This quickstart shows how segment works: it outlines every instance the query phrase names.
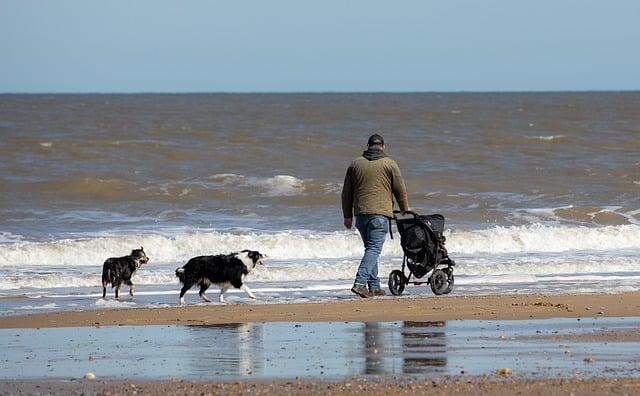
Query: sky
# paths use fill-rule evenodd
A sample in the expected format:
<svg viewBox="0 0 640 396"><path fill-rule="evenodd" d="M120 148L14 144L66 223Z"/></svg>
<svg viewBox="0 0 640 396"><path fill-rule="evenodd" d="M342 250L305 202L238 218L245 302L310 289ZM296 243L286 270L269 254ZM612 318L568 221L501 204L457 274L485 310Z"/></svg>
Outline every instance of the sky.
<svg viewBox="0 0 640 396"><path fill-rule="evenodd" d="M125 92L399 92L640 90L640 0L551 0L521 1L506 0L378 1L229 0L219 1L114 0L106 1L78 0L0 0L0 93Z"/></svg>

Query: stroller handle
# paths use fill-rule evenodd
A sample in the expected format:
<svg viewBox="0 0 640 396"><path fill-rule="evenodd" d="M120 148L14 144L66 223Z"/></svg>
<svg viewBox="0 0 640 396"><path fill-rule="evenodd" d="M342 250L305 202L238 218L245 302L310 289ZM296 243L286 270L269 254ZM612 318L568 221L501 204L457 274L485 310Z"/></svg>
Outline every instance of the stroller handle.
<svg viewBox="0 0 640 396"><path fill-rule="evenodd" d="M416 218L419 216L416 212L409 210L407 211L393 210L394 216L394 218L397 218L396 214L408 214L413 215L414 218Z"/></svg>

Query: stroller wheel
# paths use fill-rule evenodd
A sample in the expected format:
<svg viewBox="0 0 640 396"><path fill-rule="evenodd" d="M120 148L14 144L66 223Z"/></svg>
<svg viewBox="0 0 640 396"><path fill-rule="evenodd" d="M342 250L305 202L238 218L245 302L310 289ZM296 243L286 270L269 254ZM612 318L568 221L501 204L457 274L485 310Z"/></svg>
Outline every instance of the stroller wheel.
<svg viewBox="0 0 640 396"><path fill-rule="evenodd" d="M453 268L449 267L442 270L444 271L447 276L448 285L443 292L443 294L449 294L452 290L454 285L454 281Z"/></svg>
<svg viewBox="0 0 640 396"><path fill-rule="evenodd" d="M442 270L436 269L432 274L429 280L430 285L432 290L435 295L440 295L445 294L451 291L449 287L448 277L446 273Z"/></svg>
<svg viewBox="0 0 640 396"><path fill-rule="evenodd" d="M393 295L400 295L403 293L407 280L403 272L399 270L393 270L390 274L388 283L389 289Z"/></svg>

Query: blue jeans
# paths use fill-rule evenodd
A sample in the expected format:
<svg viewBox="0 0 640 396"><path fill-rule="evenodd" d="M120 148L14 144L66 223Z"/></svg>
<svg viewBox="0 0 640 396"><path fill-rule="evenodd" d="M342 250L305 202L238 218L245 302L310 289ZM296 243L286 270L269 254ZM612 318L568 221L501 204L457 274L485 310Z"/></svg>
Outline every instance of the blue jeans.
<svg viewBox="0 0 640 396"><path fill-rule="evenodd" d="M365 251L356 275L355 284L368 285L369 291L380 290L380 282L378 276L378 258L381 252L389 226L389 219L381 215L356 215L356 227L360 233L365 247Z"/></svg>

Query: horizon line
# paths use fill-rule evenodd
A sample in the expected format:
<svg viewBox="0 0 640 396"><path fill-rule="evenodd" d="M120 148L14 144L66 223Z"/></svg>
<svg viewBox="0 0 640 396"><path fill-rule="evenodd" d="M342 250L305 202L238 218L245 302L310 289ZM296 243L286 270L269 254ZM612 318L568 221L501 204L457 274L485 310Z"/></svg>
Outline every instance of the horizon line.
<svg viewBox="0 0 640 396"><path fill-rule="evenodd" d="M640 92L640 88L636 89L603 89L567 90L485 90L429 91L333 91L330 90L326 91L74 91L32 92L0 92L0 95L182 95L186 94L199 95L210 95L214 94L225 95L291 95L300 94L304 95L339 94L491 94L532 93L633 93Z"/></svg>

